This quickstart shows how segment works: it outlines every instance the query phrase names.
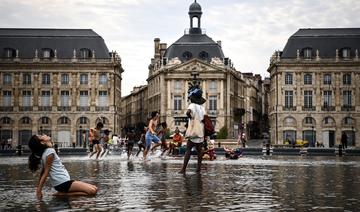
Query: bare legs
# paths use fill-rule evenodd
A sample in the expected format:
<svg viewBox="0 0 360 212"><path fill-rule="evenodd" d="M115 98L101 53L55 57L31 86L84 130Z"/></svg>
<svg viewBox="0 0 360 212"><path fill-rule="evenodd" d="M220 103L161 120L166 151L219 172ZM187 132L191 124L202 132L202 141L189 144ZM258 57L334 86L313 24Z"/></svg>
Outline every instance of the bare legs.
<svg viewBox="0 0 360 212"><path fill-rule="evenodd" d="M197 169L196 171L199 172L201 171L202 155L202 143L194 143L190 140L188 140L187 145L186 153L185 153L183 166L180 172L179 173L185 174L187 165L189 161L191 152L191 149L195 146L197 153L198 160Z"/></svg>
<svg viewBox="0 0 360 212"><path fill-rule="evenodd" d="M95 151L93 151L89 157L90 158L96 153L97 153L96 158L97 160L101 152L101 148L99 144L95 144Z"/></svg>
<svg viewBox="0 0 360 212"><path fill-rule="evenodd" d="M58 196L92 196L96 195L97 191L97 187L94 185L87 183L79 181L74 181L71 185L71 186L68 192L67 193L59 192L58 192L53 195Z"/></svg>

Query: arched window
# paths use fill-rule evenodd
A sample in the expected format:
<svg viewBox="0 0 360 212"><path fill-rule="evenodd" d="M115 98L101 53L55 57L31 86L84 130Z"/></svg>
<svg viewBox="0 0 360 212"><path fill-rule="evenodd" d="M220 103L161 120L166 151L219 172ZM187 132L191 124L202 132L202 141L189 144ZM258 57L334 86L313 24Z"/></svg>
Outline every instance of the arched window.
<svg viewBox="0 0 360 212"><path fill-rule="evenodd" d="M92 52L91 50L86 48L82 48L81 50L80 48L80 58L83 59L87 59L92 57Z"/></svg>
<svg viewBox="0 0 360 212"><path fill-rule="evenodd" d="M188 51L185 51L182 55L185 60L190 60L192 57L192 53Z"/></svg>
<svg viewBox="0 0 360 212"><path fill-rule="evenodd" d="M296 126L296 120L292 117L288 116L290 117L286 117L284 120L284 126Z"/></svg>
<svg viewBox="0 0 360 212"><path fill-rule="evenodd" d="M20 119L20 123L23 124L31 124L32 121L31 120L29 117L24 117Z"/></svg>
<svg viewBox="0 0 360 212"><path fill-rule="evenodd" d="M315 123L315 119L312 117L305 117L303 121L303 124L306 125L314 125Z"/></svg>
<svg viewBox="0 0 360 212"><path fill-rule="evenodd" d="M7 58L15 58L16 56L16 50L12 48L4 48L4 57Z"/></svg>
<svg viewBox="0 0 360 212"><path fill-rule="evenodd" d="M208 59L209 55L206 51L201 51L199 54L199 58L203 60L204 60Z"/></svg>
<svg viewBox="0 0 360 212"><path fill-rule="evenodd" d="M342 48L341 51L341 57L345 59L349 59L350 57L350 48L346 47L344 48Z"/></svg>
<svg viewBox="0 0 360 212"><path fill-rule="evenodd" d="M62 117L60 117L58 121L58 124L70 124L71 122L69 118L64 116Z"/></svg>
<svg viewBox="0 0 360 212"><path fill-rule="evenodd" d="M312 49L310 48L304 48L303 51L303 57L306 59L311 59L312 57Z"/></svg>
<svg viewBox="0 0 360 212"><path fill-rule="evenodd" d="M11 119L8 117L4 117L2 118L1 119L1 123L5 125L11 124Z"/></svg>
<svg viewBox="0 0 360 212"><path fill-rule="evenodd" d="M323 121L323 124L326 125L331 125L335 124L335 120L331 117L325 117Z"/></svg>
<svg viewBox="0 0 360 212"><path fill-rule="evenodd" d="M40 118L41 125L42 124L51 124L50 118L46 117L44 117Z"/></svg>
<svg viewBox="0 0 360 212"><path fill-rule="evenodd" d="M89 123L89 119L86 117L80 117L78 122L80 123L78 124L88 124Z"/></svg>
<svg viewBox="0 0 360 212"><path fill-rule="evenodd" d="M52 49L48 48L43 48L42 51L42 57L46 59L54 57L54 51Z"/></svg>
<svg viewBox="0 0 360 212"><path fill-rule="evenodd" d="M343 124L346 125L351 125L355 123L355 120L353 118L349 117L345 117L343 120Z"/></svg>

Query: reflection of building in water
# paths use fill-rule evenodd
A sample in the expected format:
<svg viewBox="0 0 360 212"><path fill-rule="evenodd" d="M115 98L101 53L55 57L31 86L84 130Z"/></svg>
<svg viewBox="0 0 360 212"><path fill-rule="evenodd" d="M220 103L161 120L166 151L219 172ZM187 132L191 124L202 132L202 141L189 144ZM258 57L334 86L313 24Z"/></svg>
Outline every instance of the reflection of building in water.
<svg viewBox="0 0 360 212"><path fill-rule="evenodd" d="M83 146L82 131L94 127L99 120L105 121L105 127L113 130L119 127L120 108L115 105L120 105L121 93L121 75L123 71L119 56L113 52L109 52L102 38L92 30L74 29L0 29L0 90L1 94L0 109L0 138L5 139L12 136L13 147L18 144L27 145L29 138L32 134L47 134L61 146L69 146L75 140L78 146Z"/></svg>
<svg viewBox="0 0 360 212"><path fill-rule="evenodd" d="M123 97L124 103L122 106L124 116L122 126L133 126L142 121L146 123L146 118L149 112L156 110L160 111L161 121L166 121L170 129L174 130L176 126L185 131L186 112L188 104L187 98L188 84L194 80L199 81L203 92L203 97L207 100L205 104L206 110L214 123L216 131L225 126L229 132L229 137L236 136L240 128L251 135L258 136L261 132L260 121L263 119L265 111L262 110L262 102L266 102L260 96L264 94L261 77L259 75L247 74L242 74L234 68L230 59L224 56L220 40L216 42L209 37L201 26L201 19L202 13L201 6L195 2L190 5L189 11L190 23L190 28L185 30L185 34L174 43L168 47L166 43L160 43L160 39L156 38L154 41L155 49L154 55L149 66L148 84L140 87L136 87L130 95ZM143 105L147 105L146 114L142 112ZM145 101L139 96L146 98ZM144 101L140 103L135 101Z"/></svg>
<svg viewBox="0 0 360 212"><path fill-rule="evenodd" d="M315 146L316 142L323 143L325 147L332 147L339 144L342 132L347 132L349 146L359 146L359 142L354 141L359 137L360 117L360 71L359 51L360 47L360 29L301 29L290 37L283 51L274 52L269 69L271 77L271 85L269 97L270 110L269 115L271 130L271 139L272 143L282 144L285 139L295 140L300 139L309 141L311 146Z"/></svg>

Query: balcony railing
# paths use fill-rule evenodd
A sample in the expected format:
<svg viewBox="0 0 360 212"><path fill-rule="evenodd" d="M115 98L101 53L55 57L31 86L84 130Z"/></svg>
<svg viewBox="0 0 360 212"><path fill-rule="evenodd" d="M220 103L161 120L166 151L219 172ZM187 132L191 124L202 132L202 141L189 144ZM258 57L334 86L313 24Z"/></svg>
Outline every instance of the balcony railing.
<svg viewBox="0 0 360 212"><path fill-rule="evenodd" d="M321 110L322 108L322 111L335 111L335 106L322 106Z"/></svg>
<svg viewBox="0 0 360 212"><path fill-rule="evenodd" d="M90 107L88 106L77 106L77 111L90 111Z"/></svg>
<svg viewBox="0 0 360 212"><path fill-rule="evenodd" d="M316 109L316 107L314 106L303 106L302 109L304 111L315 111Z"/></svg>
<svg viewBox="0 0 360 212"><path fill-rule="evenodd" d="M284 109L282 110L287 111L296 111L296 106L293 106L287 107L286 106L282 108Z"/></svg>
<svg viewBox="0 0 360 212"><path fill-rule="evenodd" d="M69 106L58 106L57 109L59 111L70 111L71 109L71 107Z"/></svg>
<svg viewBox="0 0 360 212"><path fill-rule="evenodd" d="M13 107L11 106L2 106L1 108L0 106L0 111L4 112L5 111L9 112L12 111L13 111Z"/></svg>
<svg viewBox="0 0 360 212"><path fill-rule="evenodd" d="M19 109L19 111L32 111L33 109L33 107L31 106L20 106Z"/></svg>
<svg viewBox="0 0 360 212"><path fill-rule="evenodd" d="M351 106L345 105L347 106L342 106L341 109L341 111L355 111L355 106Z"/></svg>
<svg viewBox="0 0 360 212"><path fill-rule="evenodd" d="M52 107L50 106L39 106L38 109L38 111L52 111Z"/></svg>
<svg viewBox="0 0 360 212"><path fill-rule="evenodd" d="M109 111L109 106L96 106L96 111Z"/></svg>

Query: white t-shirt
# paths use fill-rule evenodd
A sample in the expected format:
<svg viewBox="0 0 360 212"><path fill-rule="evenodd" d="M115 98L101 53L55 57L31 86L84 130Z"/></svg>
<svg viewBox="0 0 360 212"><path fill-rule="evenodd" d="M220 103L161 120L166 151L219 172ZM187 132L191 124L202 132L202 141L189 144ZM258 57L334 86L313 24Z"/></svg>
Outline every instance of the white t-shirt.
<svg viewBox="0 0 360 212"><path fill-rule="evenodd" d="M205 113L205 110L203 106L194 103L190 103L189 107L188 105L188 110L191 110L192 119L189 119L189 121L188 125L190 125L193 120L194 122L194 118L195 119L199 120L200 122L201 127L204 128L204 125L202 121L204 117ZM200 135L199 135L195 138L191 138L191 141L194 143L199 143L203 142L204 136L204 134Z"/></svg>
<svg viewBox="0 0 360 212"><path fill-rule="evenodd" d="M68 172L65 168L60 159L53 148L47 148L42 155L42 166L44 167L46 162L46 158L50 155L52 154L54 155L54 159L51 167L50 168L50 173L49 171L51 185L54 187L63 183L70 180L70 177Z"/></svg>

